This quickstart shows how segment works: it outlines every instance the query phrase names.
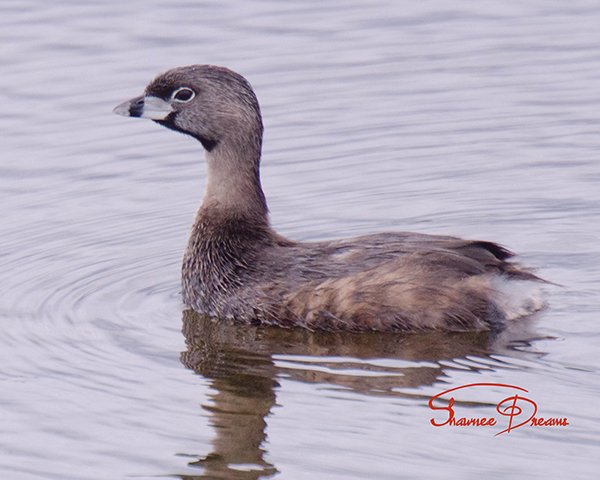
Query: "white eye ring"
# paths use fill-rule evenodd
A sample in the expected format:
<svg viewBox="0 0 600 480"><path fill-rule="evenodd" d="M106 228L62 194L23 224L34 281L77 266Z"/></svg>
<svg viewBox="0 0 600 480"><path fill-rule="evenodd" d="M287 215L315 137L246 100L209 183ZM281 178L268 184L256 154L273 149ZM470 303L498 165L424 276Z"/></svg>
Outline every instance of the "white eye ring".
<svg viewBox="0 0 600 480"><path fill-rule="evenodd" d="M172 92L171 99L171 100L178 101L176 102L186 103L190 101L195 97L195 93L191 88L187 87L181 87ZM183 98L177 98L178 95L183 92L185 92L182 96ZM185 98L185 95L186 93L192 94L187 98Z"/></svg>

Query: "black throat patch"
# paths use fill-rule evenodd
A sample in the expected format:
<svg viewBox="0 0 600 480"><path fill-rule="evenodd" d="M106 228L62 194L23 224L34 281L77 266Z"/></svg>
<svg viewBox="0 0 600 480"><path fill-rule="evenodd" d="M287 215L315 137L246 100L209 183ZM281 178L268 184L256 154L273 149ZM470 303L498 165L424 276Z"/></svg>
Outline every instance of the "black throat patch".
<svg viewBox="0 0 600 480"><path fill-rule="evenodd" d="M199 135L195 135L189 132L178 127L175 122L176 113L172 112L163 119L161 120L153 120L157 123L170 129L184 134L189 135L201 142L204 148L210 153L218 144L218 140Z"/></svg>

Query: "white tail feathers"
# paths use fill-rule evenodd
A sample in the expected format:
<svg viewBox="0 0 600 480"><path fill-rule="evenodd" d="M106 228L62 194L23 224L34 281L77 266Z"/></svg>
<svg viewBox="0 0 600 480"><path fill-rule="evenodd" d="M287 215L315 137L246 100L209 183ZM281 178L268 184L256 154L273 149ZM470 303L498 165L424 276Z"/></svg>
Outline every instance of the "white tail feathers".
<svg viewBox="0 0 600 480"><path fill-rule="evenodd" d="M503 311L507 320L511 320L531 314L537 310L541 309L544 305L541 286L538 282L523 280L515 280L503 277L496 276L491 278L492 298Z"/></svg>

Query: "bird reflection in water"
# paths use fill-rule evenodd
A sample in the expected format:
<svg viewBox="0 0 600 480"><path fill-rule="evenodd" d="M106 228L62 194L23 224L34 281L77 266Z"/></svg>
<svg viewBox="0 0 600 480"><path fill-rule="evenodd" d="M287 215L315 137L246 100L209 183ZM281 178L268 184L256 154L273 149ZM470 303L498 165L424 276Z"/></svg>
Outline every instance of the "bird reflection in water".
<svg viewBox="0 0 600 480"><path fill-rule="evenodd" d="M455 332L435 331L391 334L379 332L359 333L318 331L237 325L223 321L216 322L205 316L188 310L183 312L183 330L188 350L181 353L181 361L188 368L210 380L215 393L211 397L211 404L202 407L211 412L211 423L216 433L213 443L213 453L189 463L204 469L200 475L182 475L181 479L212 478L239 480L251 480L268 477L278 473L276 467L265 461L263 443L266 437L266 418L276 401L277 378L284 378L302 382L334 385L360 394L416 398L421 396L401 391L433 385L453 367L447 363L470 357L487 357L491 354L503 354L509 356L533 355L521 352L514 347L526 345L536 337L526 331L533 325L531 318L509 330L498 332ZM353 370L351 375L339 370ZM365 370L364 376L356 370Z"/></svg>

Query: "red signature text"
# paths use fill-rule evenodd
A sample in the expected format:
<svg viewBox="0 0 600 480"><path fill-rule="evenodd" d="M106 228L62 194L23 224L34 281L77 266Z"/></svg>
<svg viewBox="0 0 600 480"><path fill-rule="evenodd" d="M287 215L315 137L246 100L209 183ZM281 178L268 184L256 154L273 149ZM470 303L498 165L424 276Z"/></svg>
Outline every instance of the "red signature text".
<svg viewBox="0 0 600 480"><path fill-rule="evenodd" d="M503 425L508 427L495 434L495 436L506 433L526 425L547 427L552 426L565 426L569 425L567 418L550 418L536 417L538 408L536 403L519 392L530 393L525 389L514 385L490 383L474 383L449 389L434 396L429 400L429 407L435 411L446 411L445 418L439 421L433 418L429 421L434 427L451 426L465 427L474 426L480 427L487 426L496 426L499 420L504 417ZM457 417L454 410L455 404L454 396L449 399L447 406L435 406L433 402L437 399L457 390L466 389L474 387L498 387L510 389L513 394L501 400L497 405L496 412L502 416L497 418L492 416L475 418Z"/></svg>

